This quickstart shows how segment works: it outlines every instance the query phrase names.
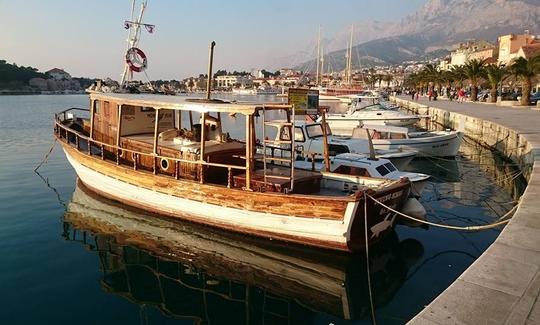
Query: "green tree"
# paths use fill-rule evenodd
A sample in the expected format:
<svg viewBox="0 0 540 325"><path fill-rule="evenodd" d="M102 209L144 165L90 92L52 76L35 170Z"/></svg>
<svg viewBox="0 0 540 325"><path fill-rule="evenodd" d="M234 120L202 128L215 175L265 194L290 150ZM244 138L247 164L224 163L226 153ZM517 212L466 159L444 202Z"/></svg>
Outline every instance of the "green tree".
<svg viewBox="0 0 540 325"><path fill-rule="evenodd" d="M390 87L390 83L392 82L394 78L392 74L388 74L384 75L383 79L386 83L387 87Z"/></svg>
<svg viewBox="0 0 540 325"><path fill-rule="evenodd" d="M521 105L528 105L530 100L530 94L532 87L532 82L537 76L540 72L540 54L535 56L527 59L521 57L514 60L512 64L509 69L512 75L514 75L517 79L521 81L522 90Z"/></svg>
<svg viewBox="0 0 540 325"><path fill-rule="evenodd" d="M497 89L500 83L504 81L508 73L507 69L502 66L495 64L491 64L486 66L485 66L484 70L485 76L490 86L490 101L494 104L497 100Z"/></svg>
<svg viewBox="0 0 540 325"><path fill-rule="evenodd" d="M465 74L463 66L452 66L450 70L454 78L455 79L453 80L458 82L457 86L460 88L463 88L463 83L466 78L467 78Z"/></svg>
<svg viewBox="0 0 540 325"><path fill-rule="evenodd" d="M466 62L463 67L463 72L467 78L470 82L471 86L471 99L473 102L477 101L478 89L479 80L480 81L484 75L484 68L486 61L478 59L473 59Z"/></svg>

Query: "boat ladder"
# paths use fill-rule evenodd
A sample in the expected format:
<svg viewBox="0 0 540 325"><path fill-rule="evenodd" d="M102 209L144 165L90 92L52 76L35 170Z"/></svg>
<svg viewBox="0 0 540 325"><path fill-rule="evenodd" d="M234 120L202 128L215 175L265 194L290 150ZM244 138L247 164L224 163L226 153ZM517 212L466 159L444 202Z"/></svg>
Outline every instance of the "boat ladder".
<svg viewBox="0 0 540 325"><path fill-rule="evenodd" d="M264 183L267 184L268 179L283 179L289 181L289 188L285 189L286 193L291 193L294 189L294 163L296 155L295 152L295 138L294 134L295 126L295 114L294 109L287 108L283 108L286 114L286 120L267 120L267 110L263 104L263 122L262 133L263 137L262 144L263 149L260 157L263 162ZM278 126L278 132L280 132L284 129L288 130L288 139L280 137L276 139L267 139L266 132L266 125ZM273 165L277 165L290 167L288 174L276 173L271 167L269 171L268 165ZM274 156L276 148L280 153L279 157ZM284 153L288 151L291 151L287 157Z"/></svg>

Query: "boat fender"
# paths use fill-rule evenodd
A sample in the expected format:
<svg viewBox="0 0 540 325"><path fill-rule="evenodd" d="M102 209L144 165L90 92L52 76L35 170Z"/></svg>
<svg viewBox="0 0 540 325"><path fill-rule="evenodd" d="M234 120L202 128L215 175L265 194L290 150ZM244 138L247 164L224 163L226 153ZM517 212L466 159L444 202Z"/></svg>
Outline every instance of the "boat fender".
<svg viewBox="0 0 540 325"><path fill-rule="evenodd" d="M409 198L402 207L401 212L414 218L422 220L426 220L426 216L427 212L421 203L415 198ZM404 224L415 227L423 225L419 222L414 221L407 219L402 219L401 220Z"/></svg>

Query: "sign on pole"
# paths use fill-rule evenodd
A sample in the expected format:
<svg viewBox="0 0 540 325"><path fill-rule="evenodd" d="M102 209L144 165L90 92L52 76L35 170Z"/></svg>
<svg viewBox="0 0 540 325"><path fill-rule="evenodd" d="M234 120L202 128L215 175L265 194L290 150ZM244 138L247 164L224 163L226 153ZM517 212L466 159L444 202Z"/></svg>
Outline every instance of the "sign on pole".
<svg viewBox="0 0 540 325"><path fill-rule="evenodd" d="M294 105L295 110L295 114L303 115L308 114L317 114L319 107L319 91L310 89L300 88L288 88L288 105Z"/></svg>

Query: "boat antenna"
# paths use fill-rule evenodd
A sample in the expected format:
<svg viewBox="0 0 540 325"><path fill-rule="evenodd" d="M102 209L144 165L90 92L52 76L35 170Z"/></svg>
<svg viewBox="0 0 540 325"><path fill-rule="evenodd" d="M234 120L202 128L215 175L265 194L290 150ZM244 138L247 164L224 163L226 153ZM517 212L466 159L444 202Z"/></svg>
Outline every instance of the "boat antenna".
<svg viewBox="0 0 540 325"><path fill-rule="evenodd" d="M371 135L368 128L366 128L366 131L368 140L370 155L369 160L378 160L376 157L374 148Z"/></svg>
<svg viewBox="0 0 540 325"><path fill-rule="evenodd" d="M210 45L209 54L208 74L207 83L207 90L206 99L209 100L211 99L212 77L213 57L214 48L217 42L213 41L212 41Z"/></svg>
<svg viewBox="0 0 540 325"><path fill-rule="evenodd" d="M319 112L321 115L322 130L323 136L323 157L325 165L326 171L330 173L330 161L329 157L328 138L328 127L326 121L326 110L323 108L319 106Z"/></svg>

